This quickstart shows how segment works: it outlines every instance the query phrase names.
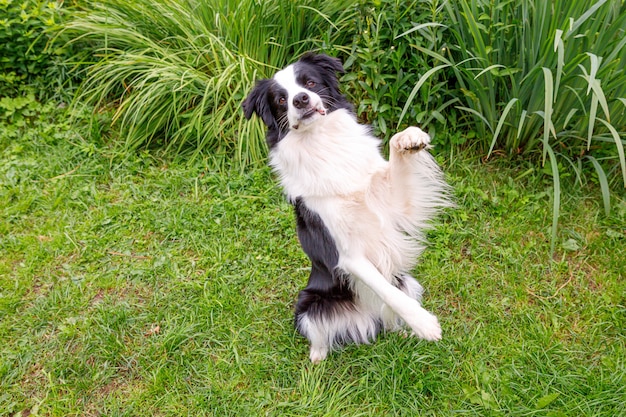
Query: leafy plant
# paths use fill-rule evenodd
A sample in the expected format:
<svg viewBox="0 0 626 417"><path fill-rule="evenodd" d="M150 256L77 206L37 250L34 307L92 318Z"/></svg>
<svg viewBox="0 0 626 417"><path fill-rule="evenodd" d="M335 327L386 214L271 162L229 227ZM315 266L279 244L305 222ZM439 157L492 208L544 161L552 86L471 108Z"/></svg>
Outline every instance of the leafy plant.
<svg viewBox="0 0 626 417"><path fill-rule="evenodd" d="M364 2L360 5L356 21L356 31L345 63L350 73L342 79L350 83L348 90L357 104L357 113L364 122L372 125L376 134L388 138L399 129L404 128L408 123L424 126L434 135L438 129L447 127L450 119L443 112L457 100L450 96L444 72L433 76L431 69L437 65L436 59L425 54L414 54L414 48L418 46L431 50L437 50L441 47L443 27L437 21L441 19L442 8L435 3L415 0L408 3L397 0L382 0L374 3Z"/></svg>
<svg viewBox="0 0 626 417"><path fill-rule="evenodd" d="M75 52L64 48L65 39L56 39L59 30L66 16L67 11L75 7L73 4L67 6L60 0L53 1L31 0L2 0L0 4L0 96L16 96L21 94L22 86L27 85L35 89L38 96L50 97L55 94L59 94L65 83L70 77L67 67L66 59Z"/></svg>
<svg viewBox="0 0 626 417"><path fill-rule="evenodd" d="M460 90L464 94L467 105L463 110L473 114L479 122L477 126L490 152L497 146L503 148L509 153L532 151L545 144L566 145L570 155L584 154L590 149L592 140L603 142L613 141L607 127L597 125L598 103L606 119L619 128L626 126L626 113L624 109L626 86L620 80L624 73L623 51L626 44L626 9L618 2L600 1L591 6L582 1L558 1L551 3L535 1L487 3L467 0L458 3L459 7L446 6L451 22L447 29L451 36L448 62L454 65Z"/></svg>
<svg viewBox="0 0 626 417"><path fill-rule="evenodd" d="M553 247L560 210L560 181L569 169L581 185L588 178L600 184L605 210L609 214L611 187L626 185L626 163L623 137L626 131L626 86L623 82L626 41L626 7L624 3L601 0L591 5L582 0L545 2L537 0L490 2L482 0L413 0L408 3L392 0L339 2L314 0L303 2L177 0L170 2L108 0L88 3L88 8L69 24L66 31L78 41L94 44L96 61L87 63L88 77L76 99L77 105L114 106L114 119L122 129L125 152L156 145L174 153L191 150L191 156L208 155L219 164L231 159L243 166L265 159L264 130L258 119L248 123L241 116L239 104L256 79L268 76L307 50L316 49L342 57L349 72L343 78L360 118L384 138L411 123L425 127L440 145L475 147L478 153L518 155L538 161L553 179Z"/></svg>
<svg viewBox="0 0 626 417"><path fill-rule="evenodd" d="M610 210L609 176L603 167L613 163L619 173L614 180L626 187L626 164L623 138L626 133L626 85L623 81L625 75L626 7L623 2L598 1L592 5L584 1L563 1L546 2L538 0L491 2L476 0L463 0L458 2L444 2L445 47L440 51L416 45L415 49L442 62L441 68L452 69L456 83L454 95L462 101L454 106L460 113L457 118L463 122L455 128L476 132L479 149L488 156L495 150L500 149L509 154L540 154L542 163L549 164L554 183L553 249L559 213L560 194L559 159L574 171L581 185L584 165L598 171L606 213Z"/></svg>
<svg viewBox="0 0 626 417"><path fill-rule="evenodd" d="M234 159L242 165L259 162L265 154L264 129L258 121L248 122L241 116L240 103L257 78L268 76L304 51L324 42L331 43L341 24L347 24L349 12L337 2L310 0L305 2L176 0L171 2L107 0L89 3L89 8L68 25L68 31L97 44L96 51L98 59L88 70L88 77L77 97L76 103L91 103L103 106L112 101L116 102L114 119L122 129L126 151L157 144L174 153L190 149L192 157L206 153L217 159Z"/></svg>
<svg viewBox="0 0 626 417"><path fill-rule="evenodd" d="M36 100L34 93L31 92L21 97L4 97L0 98L0 121L7 121L12 124L22 128L25 124L27 118L34 115L40 104Z"/></svg>

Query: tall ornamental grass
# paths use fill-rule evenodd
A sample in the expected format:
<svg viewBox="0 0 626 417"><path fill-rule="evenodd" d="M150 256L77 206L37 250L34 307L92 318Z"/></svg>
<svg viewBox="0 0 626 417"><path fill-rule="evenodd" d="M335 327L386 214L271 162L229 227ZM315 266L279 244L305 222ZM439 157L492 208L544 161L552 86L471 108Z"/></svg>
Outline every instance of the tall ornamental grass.
<svg viewBox="0 0 626 417"><path fill-rule="evenodd" d="M481 0L437 1L429 2L438 8L445 30L438 49L414 45L415 52L431 56L440 62L433 69L452 71L454 95L462 101L456 105L458 125L454 128L470 132L475 137L479 151L489 156L496 150L509 154L538 155L540 161L548 167L554 182L553 217L553 246L560 208L560 175L564 170L573 171L578 182L582 183L586 165L594 172L602 190L605 212L610 213L610 186L626 187L626 161L624 153L626 130L626 5L624 1L602 0L592 2L581 0L514 0L497 2ZM403 109L405 113L412 105L412 96ZM417 83L414 92L421 87Z"/></svg>
<svg viewBox="0 0 626 417"><path fill-rule="evenodd" d="M623 142L620 138L626 129L626 6L623 1L600 0L592 4L586 1L559 0L548 2L537 0L491 2L475 0L463 0L456 2L441 2L446 35L439 51L415 46L416 51L436 58L442 66L453 70L458 93L464 104L455 107L467 115L457 127L477 132L483 152L490 154L497 148L511 154L533 152L540 148L545 156L551 149L567 157L585 156L594 151L603 151L604 158L612 154L621 166L621 178L626 184L626 166L622 154Z"/></svg>
<svg viewBox="0 0 626 417"><path fill-rule="evenodd" d="M257 78L268 76L301 53L319 44L330 44L345 25L349 24L351 10L344 2L313 0L298 1L173 0L168 2L149 0L106 0L92 3L67 28L76 38L93 42L96 58L88 68L87 79L77 96L76 102L103 105L114 103L114 121L119 123L125 139L125 151L155 145L174 153L192 149L192 156L207 155L218 161L232 159L244 165L261 160L264 154L263 128L258 121L245 122L239 107L242 99Z"/></svg>
<svg viewBox="0 0 626 417"><path fill-rule="evenodd" d="M496 146L510 153L529 151L542 147L544 155L550 149L568 149L567 155L584 155L593 147L598 150L604 142L616 143L617 136L612 133L613 128L623 130L626 125L626 86L624 82L626 59L626 9L622 1L601 0L596 2L561 0L549 2L539 1L509 1L492 3L475 1L459 1L454 8L447 2L446 9L451 22L448 27L451 38L446 60L453 62L460 90L464 94L467 107L460 109L468 112L479 123L472 123L473 128L489 141L489 154ZM626 175L623 158L620 159L625 183Z"/></svg>

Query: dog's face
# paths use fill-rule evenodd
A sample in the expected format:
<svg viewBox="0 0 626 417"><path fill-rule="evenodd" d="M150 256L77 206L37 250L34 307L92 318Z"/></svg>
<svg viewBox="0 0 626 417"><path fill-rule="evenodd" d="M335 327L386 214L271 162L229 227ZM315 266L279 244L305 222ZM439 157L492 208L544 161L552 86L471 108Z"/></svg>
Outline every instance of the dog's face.
<svg viewBox="0 0 626 417"><path fill-rule="evenodd" d="M351 110L351 106L340 92L336 73L344 73L343 66L339 60L325 55L319 55L307 53L300 60L275 74L273 78L258 81L253 89L242 104L246 118L250 118L254 112L261 118L268 128L267 140L270 149L292 129L302 131L313 123L327 114L339 108L346 108Z"/></svg>

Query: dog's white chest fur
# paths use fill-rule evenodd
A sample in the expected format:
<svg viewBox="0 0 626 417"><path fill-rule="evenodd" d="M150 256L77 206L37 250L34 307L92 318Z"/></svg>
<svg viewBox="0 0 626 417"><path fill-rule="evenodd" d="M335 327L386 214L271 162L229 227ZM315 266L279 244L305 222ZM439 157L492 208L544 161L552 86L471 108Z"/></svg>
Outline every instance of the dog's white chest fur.
<svg viewBox="0 0 626 417"><path fill-rule="evenodd" d="M386 168L388 162L379 153L379 140L370 135L366 127L357 123L353 116L345 110L341 109L327 115L321 120L303 131L292 131L284 137L270 155L270 163L279 174L281 183L287 195L291 198L301 197L306 198L340 196L365 191L369 185L372 175Z"/></svg>
<svg viewBox="0 0 626 417"><path fill-rule="evenodd" d="M367 127L358 124L351 114L342 109L328 115L303 132L293 131L286 136L271 153L271 164L279 174L281 183L290 199L301 198L309 208L320 216L334 240L341 260L346 257L365 256L387 277L408 271L414 264L423 247L398 226L406 213L402 213L402 206L393 200L389 180L389 162L382 157L379 149L380 141L369 134Z"/></svg>

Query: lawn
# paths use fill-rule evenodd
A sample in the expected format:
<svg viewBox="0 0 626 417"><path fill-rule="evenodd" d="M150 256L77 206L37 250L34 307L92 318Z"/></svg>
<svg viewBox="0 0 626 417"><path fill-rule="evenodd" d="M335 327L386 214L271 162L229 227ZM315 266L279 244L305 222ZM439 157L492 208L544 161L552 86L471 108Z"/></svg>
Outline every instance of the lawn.
<svg viewBox="0 0 626 417"><path fill-rule="evenodd" d="M0 128L0 415L15 416L445 416L626 416L626 203L623 193L613 192L611 216L605 217L597 188L569 187L574 178L564 178L560 228L555 253L550 255L552 175L527 161L496 158L485 164L475 157L439 151L437 155L453 187L458 209L447 211L430 235L431 244L414 273L427 289L423 304L441 319L444 339L434 344L389 333L370 346L348 346L319 365L309 364L307 342L292 329L292 309L298 290L306 284L308 265L295 237L293 214L268 170L214 170L210 157L178 162L146 151L120 159L103 140L84 140L79 129L67 123L63 109L49 110L22 127L5 123Z"/></svg>

